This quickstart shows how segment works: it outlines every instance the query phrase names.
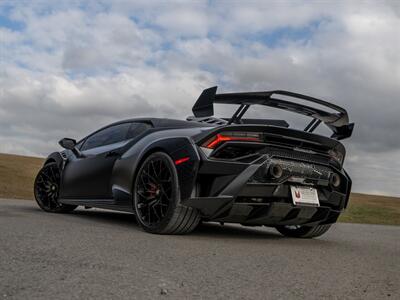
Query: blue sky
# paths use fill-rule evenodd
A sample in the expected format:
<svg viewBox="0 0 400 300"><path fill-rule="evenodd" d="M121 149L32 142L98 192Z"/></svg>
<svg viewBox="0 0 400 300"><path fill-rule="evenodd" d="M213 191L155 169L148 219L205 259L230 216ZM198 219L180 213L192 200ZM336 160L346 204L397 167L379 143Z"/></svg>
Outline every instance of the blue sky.
<svg viewBox="0 0 400 300"><path fill-rule="evenodd" d="M7 10L3 11L5 14L0 15L0 27L8 28L9 29L13 31L22 31L24 28L24 23L20 21L15 21L10 18L7 13L10 9L5 9Z"/></svg>
<svg viewBox="0 0 400 300"><path fill-rule="evenodd" d="M7 152L42 156L58 148L56 142L62 136L80 137L101 126L116 120L138 116L165 116L183 118L191 114L191 106L201 91L210 86L219 85L221 91L237 91L285 89L331 100L347 109L356 126L353 138L345 142L348 152L346 167L355 179L355 191L400 195L398 183L400 164L400 141L397 131L400 108L398 97L400 77L400 6L396 2L354 1L332 2L289 1L121 1L42 1L1 1L0 6L0 152ZM286 115L269 110L262 113L270 118L285 117L295 127L300 121L290 114ZM261 114L257 109L252 114Z"/></svg>

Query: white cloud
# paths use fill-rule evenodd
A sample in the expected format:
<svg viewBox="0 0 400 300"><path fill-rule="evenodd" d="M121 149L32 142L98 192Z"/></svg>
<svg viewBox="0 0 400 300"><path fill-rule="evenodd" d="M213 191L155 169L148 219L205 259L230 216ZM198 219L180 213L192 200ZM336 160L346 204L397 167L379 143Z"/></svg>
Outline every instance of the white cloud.
<svg viewBox="0 0 400 300"><path fill-rule="evenodd" d="M18 28L0 27L0 151L44 155L57 148L56 141L63 136L80 137L92 130L115 120L138 116L163 116L183 118L191 113L190 108L202 89L217 84L225 91L287 89L329 99L347 108L356 126L353 138L345 142L348 147L348 167L353 176L358 191L400 194L400 190L394 179L399 177L400 141L398 132L400 65L400 7L393 2L351 2L309 4L303 1L279 2L254 1L248 2L225 1L211 2L175 1L171 3L151 1L19 1L7 3L11 10L0 4L0 14L22 25ZM288 119L297 124L290 114Z"/></svg>
<svg viewBox="0 0 400 300"><path fill-rule="evenodd" d="M163 13L156 17L155 22L158 25L168 32L171 32L178 35L182 37L203 37L207 35L208 31L208 26L209 22L206 14L195 9L176 9Z"/></svg>

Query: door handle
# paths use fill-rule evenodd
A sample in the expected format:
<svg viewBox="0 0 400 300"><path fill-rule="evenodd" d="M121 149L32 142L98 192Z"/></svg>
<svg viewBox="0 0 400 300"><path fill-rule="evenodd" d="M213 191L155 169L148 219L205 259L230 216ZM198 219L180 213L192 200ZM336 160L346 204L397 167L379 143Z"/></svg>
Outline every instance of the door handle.
<svg viewBox="0 0 400 300"><path fill-rule="evenodd" d="M115 151L111 151L107 153L105 157L115 157L119 156L119 153Z"/></svg>

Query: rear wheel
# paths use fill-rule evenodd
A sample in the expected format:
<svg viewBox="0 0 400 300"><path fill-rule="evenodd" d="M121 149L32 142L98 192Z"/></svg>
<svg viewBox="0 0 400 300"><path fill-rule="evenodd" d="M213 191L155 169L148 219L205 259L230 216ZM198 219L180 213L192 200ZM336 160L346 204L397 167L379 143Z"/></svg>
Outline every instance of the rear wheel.
<svg viewBox="0 0 400 300"><path fill-rule="evenodd" d="M195 229L200 220L200 215L197 209L180 205L180 196L177 173L172 159L166 154L162 152L157 152L152 154L144 161L139 170L134 183L134 209L139 224L146 232L161 234L183 234L188 233Z"/></svg>
<svg viewBox="0 0 400 300"><path fill-rule="evenodd" d="M68 205L62 204L58 202L59 197L60 179L60 171L56 163L48 163L41 169L36 177L34 184L34 195L37 202L40 208L47 212L60 213L65 213L73 211L77 206L72 205Z"/></svg>
<svg viewBox="0 0 400 300"><path fill-rule="evenodd" d="M282 235L290 237L303 238L312 238L320 236L327 232L330 228L332 224L325 224L327 225L307 226L297 225L277 226L276 228Z"/></svg>

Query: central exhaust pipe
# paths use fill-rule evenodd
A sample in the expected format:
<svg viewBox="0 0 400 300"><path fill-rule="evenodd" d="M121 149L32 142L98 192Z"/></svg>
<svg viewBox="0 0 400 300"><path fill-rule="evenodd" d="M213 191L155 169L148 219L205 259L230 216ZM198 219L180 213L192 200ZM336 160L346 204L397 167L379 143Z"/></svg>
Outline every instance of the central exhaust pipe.
<svg viewBox="0 0 400 300"><path fill-rule="evenodd" d="M282 177L283 175L283 169L281 165L279 164L274 164L270 166L269 171L269 175L276 179L278 179Z"/></svg>

